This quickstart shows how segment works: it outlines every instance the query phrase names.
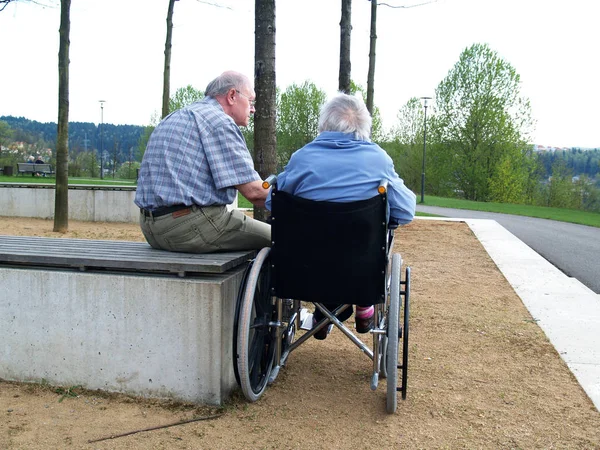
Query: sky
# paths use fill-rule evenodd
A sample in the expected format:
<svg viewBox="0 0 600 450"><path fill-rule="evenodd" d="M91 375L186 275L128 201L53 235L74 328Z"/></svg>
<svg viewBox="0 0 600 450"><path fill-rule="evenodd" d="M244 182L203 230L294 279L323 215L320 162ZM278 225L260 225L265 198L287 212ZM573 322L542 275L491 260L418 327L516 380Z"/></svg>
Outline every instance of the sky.
<svg viewBox="0 0 600 450"><path fill-rule="evenodd" d="M521 94L530 100L536 127L530 139L533 144L560 147L600 147L600 79L600 41L595 0L436 0L380 0L378 10L374 101L381 111L384 128L394 126L399 109L412 97L435 96L435 89L457 62L462 51L476 43L486 43L513 67L521 78ZM73 0L71 5L70 66L70 121L142 125L149 125L161 109L167 0ZM0 41L2 45L0 68L0 115L21 116L42 122L56 122L58 113L58 59L60 12L57 0L37 0L38 4L13 1L0 14ZM171 71L171 93L189 84L203 91L208 82L225 70L238 70L253 78L254 52L254 0L181 0L175 3ZM276 0L276 78L280 89L310 80L330 96L336 92L338 85L341 0ZM351 62L353 80L366 88L369 50L370 0L354 0L352 6ZM389 8L385 4L404 8Z"/></svg>

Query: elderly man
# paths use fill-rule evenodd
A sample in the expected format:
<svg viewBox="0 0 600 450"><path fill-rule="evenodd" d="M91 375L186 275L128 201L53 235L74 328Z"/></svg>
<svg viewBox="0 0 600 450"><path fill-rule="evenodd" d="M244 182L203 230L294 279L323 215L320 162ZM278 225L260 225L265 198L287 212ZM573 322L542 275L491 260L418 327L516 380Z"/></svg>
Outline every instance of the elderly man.
<svg viewBox="0 0 600 450"><path fill-rule="evenodd" d="M255 93L249 78L239 73L228 70L208 84L204 99L172 113L163 119L151 135L141 165L135 202L140 209L140 225L145 238L152 247L171 251L201 253L234 250L259 249L270 244L270 225L249 218L238 210L227 211L226 205L234 201L238 191L256 206L264 206L266 191L262 188L260 176L254 169L253 162L239 127L248 125L250 117L254 112Z"/></svg>
<svg viewBox="0 0 600 450"><path fill-rule="evenodd" d="M284 170L277 178L278 189L306 199L320 201L349 202L368 199L376 195L378 185L382 179L388 180L388 199L390 220L402 224L409 223L414 217L416 205L416 195L406 187L394 168L393 162L384 150L370 141L371 117L363 102L359 98L344 94L338 94L322 107L319 122L319 135L311 142L293 154ZM356 306L356 328L358 333L365 333L373 328L373 306L364 308ZM337 317L343 321L351 315L353 308L348 308ZM325 339L327 335L327 327L314 336L318 339ZM323 317L317 309L315 323ZM270 209L271 199L269 194L265 206ZM331 309L338 305L326 305Z"/></svg>

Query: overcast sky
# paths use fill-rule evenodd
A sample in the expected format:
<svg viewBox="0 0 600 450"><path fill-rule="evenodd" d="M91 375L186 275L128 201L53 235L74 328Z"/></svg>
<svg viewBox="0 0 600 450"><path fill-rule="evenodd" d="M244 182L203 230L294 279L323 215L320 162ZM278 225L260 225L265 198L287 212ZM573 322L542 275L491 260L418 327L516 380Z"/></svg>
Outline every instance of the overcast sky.
<svg viewBox="0 0 600 450"><path fill-rule="evenodd" d="M412 97L433 96L435 88L457 61L461 51L475 43L486 43L513 66L521 77L523 94L531 100L533 116L537 123L532 143L549 146L600 147L599 34L596 0L442 0L416 7L393 9L382 5L411 6L428 0L381 0L378 12L377 62L375 80L375 104L381 109L384 127L388 128L394 124L398 110ZM100 100L105 100L104 123L146 125L161 108L167 0L73 0L71 8L70 121L99 123L101 119ZM43 122L56 122L58 87L57 63L60 16L59 8L45 8L33 3L11 3L0 15L0 40L2 47L0 66L0 115L21 116ZM171 74L171 92L189 84L203 91L209 81L224 70L235 69L252 76L254 53L254 0L180 0L175 4ZM276 68L278 87L283 88L309 79L331 96L338 87L340 0L277 0ZM352 7L352 79L366 87L369 45L370 1L354 0Z"/></svg>

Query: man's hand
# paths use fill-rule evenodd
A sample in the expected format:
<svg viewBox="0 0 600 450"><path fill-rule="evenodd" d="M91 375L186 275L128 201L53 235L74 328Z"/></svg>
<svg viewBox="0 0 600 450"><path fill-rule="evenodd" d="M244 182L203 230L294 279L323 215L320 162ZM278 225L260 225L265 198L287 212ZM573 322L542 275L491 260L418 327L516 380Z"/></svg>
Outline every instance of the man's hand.
<svg viewBox="0 0 600 450"><path fill-rule="evenodd" d="M254 205L260 207L264 207L266 198L269 190L262 187L262 181L257 180L247 183L234 186L242 195Z"/></svg>

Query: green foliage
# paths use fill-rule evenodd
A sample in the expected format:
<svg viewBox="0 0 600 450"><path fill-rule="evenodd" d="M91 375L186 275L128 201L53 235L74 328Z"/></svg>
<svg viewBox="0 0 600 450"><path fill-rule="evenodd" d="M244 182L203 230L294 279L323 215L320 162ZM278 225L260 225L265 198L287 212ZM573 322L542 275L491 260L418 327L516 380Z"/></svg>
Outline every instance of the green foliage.
<svg viewBox="0 0 600 450"><path fill-rule="evenodd" d="M251 116L249 122L248 126L241 128L241 131L245 139L247 146L250 151L254 150L254 116Z"/></svg>
<svg viewBox="0 0 600 450"><path fill-rule="evenodd" d="M564 161L557 161L553 166L552 175L549 181L548 186L547 205L550 206L562 208L573 208L578 207L574 192L572 180L573 175L571 170L567 168Z"/></svg>
<svg viewBox="0 0 600 450"><path fill-rule="evenodd" d="M489 185L490 200L495 202L506 203L523 203L525 187L525 181L517 167L515 167L516 161L505 155L500 162L496 165L494 174L490 180Z"/></svg>
<svg viewBox="0 0 600 450"><path fill-rule="evenodd" d="M189 105L204 98L204 94L203 91L197 90L191 85L186 85L188 86L177 89L175 93L171 97L169 100L169 112L173 112L184 107Z"/></svg>
<svg viewBox="0 0 600 450"><path fill-rule="evenodd" d="M137 161L129 161L122 164L119 168L116 173L117 178L122 179L129 180L133 180L137 179L137 168L138 170L141 164Z"/></svg>
<svg viewBox="0 0 600 450"><path fill-rule="evenodd" d="M68 168L68 177L90 177L92 178L99 177L100 173L100 162L96 151L84 151L77 154L71 161Z"/></svg>
<svg viewBox="0 0 600 450"><path fill-rule="evenodd" d="M423 157L423 136L424 114L423 108L418 98L411 98L399 111L397 115L398 123L392 127L390 134L391 142L381 143L382 146L393 159L396 170L403 179L406 185L415 192L419 192Z"/></svg>
<svg viewBox="0 0 600 450"><path fill-rule="evenodd" d="M155 126L150 125L145 127L144 127L143 131L139 138L137 146L138 150L138 154L140 155L140 161L143 157L144 153L145 153L147 144L150 137L155 128Z"/></svg>
<svg viewBox="0 0 600 450"><path fill-rule="evenodd" d="M8 141L12 138L13 134L13 131L8 123L4 121L0 120L0 152L2 151L2 147L7 145Z"/></svg>
<svg viewBox="0 0 600 450"><path fill-rule="evenodd" d="M293 84L277 97L277 148L279 165L283 167L289 159L292 153L313 140L318 135L318 122L320 109L325 102L326 98L324 91L318 89L314 83L306 81L301 85Z"/></svg>
<svg viewBox="0 0 600 450"><path fill-rule="evenodd" d="M511 169L524 171L532 165L519 163L529 155L526 143L531 124L529 101L520 96L520 78L513 67L485 44L475 44L462 52L459 60L436 89L436 116L432 123L436 130L433 134L452 156L452 183L469 200L487 200L491 199L490 182L494 180L495 195L508 192L500 186L499 173ZM522 179L530 174L521 173L513 175L515 179ZM503 169L496 167L502 163Z"/></svg>
<svg viewBox="0 0 600 450"><path fill-rule="evenodd" d="M62 395L58 401L59 403L63 401L64 399L69 397L71 398L75 398L79 396L79 395L76 390L81 390L84 388L80 385L77 385L66 388L62 387L58 387L54 390L58 395Z"/></svg>

